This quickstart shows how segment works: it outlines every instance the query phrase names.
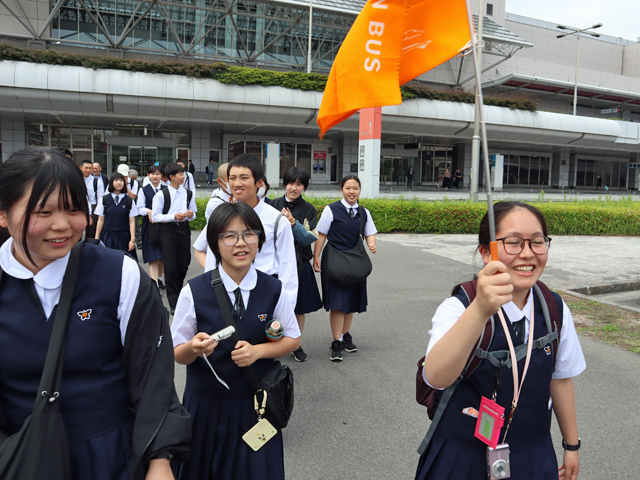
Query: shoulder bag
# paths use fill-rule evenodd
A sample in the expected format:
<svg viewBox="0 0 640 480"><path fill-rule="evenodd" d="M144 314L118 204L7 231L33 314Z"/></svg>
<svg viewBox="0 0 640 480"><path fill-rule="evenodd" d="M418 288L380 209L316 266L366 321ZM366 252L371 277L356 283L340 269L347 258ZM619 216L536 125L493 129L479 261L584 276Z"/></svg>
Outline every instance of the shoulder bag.
<svg viewBox="0 0 640 480"><path fill-rule="evenodd" d="M287 365L282 365L279 361L275 361L276 365L260 380L252 366L241 368L254 393L255 405L262 405L265 410L264 415L271 424L278 429L282 429L286 427L292 412L294 404L294 382L293 373ZM214 290L226 325L235 327L227 293L217 268L211 271L211 285ZM236 344L240 339L236 331L230 338ZM264 398L265 394L267 399L264 407Z"/></svg>
<svg viewBox="0 0 640 480"><path fill-rule="evenodd" d="M44 478L67 480L73 479L67 435L60 409L60 388L62 376L66 328L80 261L80 254L84 243L79 243L72 249L62 285L60 298L37 396L33 412L25 421L21 429L15 434L9 437L0 447L0 479L5 480L38 480Z"/></svg>
<svg viewBox="0 0 640 480"><path fill-rule="evenodd" d="M330 284L347 287L364 281L370 274L372 270L372 264L363 242L364 238L364 232L366 212L362 206L359 206L360 226L360 230L357 243L354 248L344 251L339 250L328 242L324 248L322 270Z"/></svg>

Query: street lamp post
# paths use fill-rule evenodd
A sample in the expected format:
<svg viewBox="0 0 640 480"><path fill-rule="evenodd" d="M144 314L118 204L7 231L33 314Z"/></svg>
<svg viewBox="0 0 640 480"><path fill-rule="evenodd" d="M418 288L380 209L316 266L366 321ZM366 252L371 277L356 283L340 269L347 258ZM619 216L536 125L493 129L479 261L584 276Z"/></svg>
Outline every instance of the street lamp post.
<svg viewBox="0 0 640 480"><path fill-rule="evenodd" d="M579 50L579 42L581 33L585 33L597 38L601 36L596 33L588 31L591 29L595 29L603 26L602 22L589 27L582 29L578 29L561 25L557 25L557 28L564 30L568 30L568 32L557 36L557 38L561 38L575 34L577 35L576 50L576 58L575 77L574 92L573 113L574 117L576 115L577 99L578 72Z"/></svg>
<svg viewBox="0 0 640 480"><path fill-rule="evenodd" d="M308 44L307 67L307 73L311 73L312 69L312 53L311 49L312 41L312 19L313 13L312 0L310 0L309 15L309 21L308 40Z"/></svg>

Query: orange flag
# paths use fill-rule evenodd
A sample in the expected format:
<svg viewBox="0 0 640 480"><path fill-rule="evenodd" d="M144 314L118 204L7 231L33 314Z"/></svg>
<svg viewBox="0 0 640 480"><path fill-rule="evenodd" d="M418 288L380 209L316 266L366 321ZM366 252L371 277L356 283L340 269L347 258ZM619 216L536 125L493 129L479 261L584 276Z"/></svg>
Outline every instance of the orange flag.
<svg viewBox="0 0 640 480"><path fill-rule="evenodd" d="M457 55L471 39L468 22L465 0L369 0L352 26L337 55L330 72L317 119L321 138L333 126L348 118L362 108L401 104L400 86Z"/></svg>

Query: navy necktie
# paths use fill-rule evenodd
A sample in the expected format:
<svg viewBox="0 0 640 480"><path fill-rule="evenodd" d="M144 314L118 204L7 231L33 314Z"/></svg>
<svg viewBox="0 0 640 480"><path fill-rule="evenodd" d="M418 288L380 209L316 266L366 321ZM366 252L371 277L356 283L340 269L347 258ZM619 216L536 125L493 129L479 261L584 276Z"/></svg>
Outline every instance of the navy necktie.
<svg viewBox="0 0 640 480"><path fill-rule="evenodd" d="M233 313L236 314L241 318L242 318L245 312L245 308L242 296L241 289L237 288L234 293L235 293L235 301Z"/></svg>

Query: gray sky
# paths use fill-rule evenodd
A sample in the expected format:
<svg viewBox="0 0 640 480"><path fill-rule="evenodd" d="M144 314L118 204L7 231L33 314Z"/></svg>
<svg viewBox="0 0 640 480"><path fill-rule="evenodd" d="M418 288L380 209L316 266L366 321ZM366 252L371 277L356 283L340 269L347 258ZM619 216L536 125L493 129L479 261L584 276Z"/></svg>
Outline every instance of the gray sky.
<svg viewBox="0 0 640 480"><path fill-rule="evenodd" d="M596 30L600 33L629 40L637 41L640 36L640 2L635 0L506 0L506 12L580 28L584 28L602 22L603 26Z"/></svg>

